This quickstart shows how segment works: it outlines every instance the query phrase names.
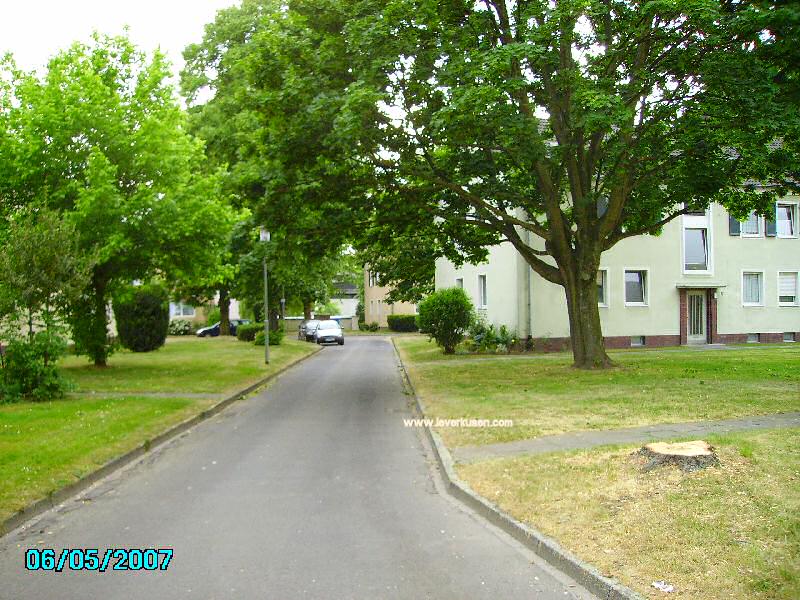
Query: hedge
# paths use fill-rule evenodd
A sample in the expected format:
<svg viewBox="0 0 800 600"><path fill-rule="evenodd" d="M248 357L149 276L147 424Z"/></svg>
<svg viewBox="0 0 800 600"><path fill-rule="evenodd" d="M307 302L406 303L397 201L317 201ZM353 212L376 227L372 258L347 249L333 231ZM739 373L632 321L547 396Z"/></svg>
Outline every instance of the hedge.
<svg viewBox="0 0 800 600"><path fill-rule="evenodd" d="M396 314L387 316L388 326L390 330L398 332L415 332L420 328L418 327L416 315L410 314Z"/></svg>

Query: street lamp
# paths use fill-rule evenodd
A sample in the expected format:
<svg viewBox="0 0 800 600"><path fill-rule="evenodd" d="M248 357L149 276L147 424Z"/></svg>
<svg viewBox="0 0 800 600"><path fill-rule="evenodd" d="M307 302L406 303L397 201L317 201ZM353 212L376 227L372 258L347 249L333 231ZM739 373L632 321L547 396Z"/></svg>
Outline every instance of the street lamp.
<svg viewBox="0 0 800 600"><path fill-rule="evenodd" d="M269 364L269 329L268 288L268 276L266 252L265 251L263 259L264 298L264 324L265 346L265 364ZM267 244L270 240L270 232L263 227L260 227L260 242Z"/></svg>

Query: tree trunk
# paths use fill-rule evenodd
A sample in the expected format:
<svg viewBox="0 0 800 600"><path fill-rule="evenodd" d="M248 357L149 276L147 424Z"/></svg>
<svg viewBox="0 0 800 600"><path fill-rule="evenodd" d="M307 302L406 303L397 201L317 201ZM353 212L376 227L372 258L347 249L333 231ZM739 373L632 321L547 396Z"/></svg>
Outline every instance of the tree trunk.
<svg viewBox="0 0 800 600"><path fill-rule="evenodd" d="M311 318L312 302L308 300L304 300L303 303L304 320L310 320Z"/></svg>
<svg viewBox="0 0 800 600"><path fill-rule="evenodd" d="M220 289L219 292L220 327L220 336L229 336L231 331L230 324L230 294L228 289Z"/></svg>
<svg viewBox="0 0 800 600"><path fill-rule="evenodd" d="M566 273L564 278L565 282L564 287L569 316L571 345L574 361L574 367L582 369L595 369L604 368L614 365L605 350L600 319L596 279L597 275L597 268L590 266L576 269L579 273Z"/></svg>
<svg viewBox="0 0 800 600"><path fill-rule="evenodd" d="M92 303L92 313L88 316L91 320L91 339L89 347L90 356L93 360L96 367L106 367L109 352L108 337L107 300L106 294L108 282L101 276L94 274L92 283L94 295Z"/></svg>

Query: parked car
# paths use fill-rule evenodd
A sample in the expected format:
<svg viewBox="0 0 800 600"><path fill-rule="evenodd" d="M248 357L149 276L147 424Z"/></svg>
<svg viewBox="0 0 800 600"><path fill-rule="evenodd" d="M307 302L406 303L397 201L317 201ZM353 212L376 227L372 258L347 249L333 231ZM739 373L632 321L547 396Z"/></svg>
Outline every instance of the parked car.
<svg viewBox="0 0 800 600"><path fill-rule="evenodd" d="M199 337L216 337L220 335L220 321L210 326L198 330L196 335ZM240 325L249 324L252 322L247 319L230 319L230 335L235 336L237 332L237 327Z"/></svg>
<svg viewBox="0 0 800 600"><path fill-rule="evenodd" d="M324 320L326 321L321 321L315 330L313 339L317 344L330 343L337 343L340 345L344 345L344 335L339 323L334 320Z"/></svg>
<svg viewBox="0 0 800 600"><path fill-rule="evenodd" d="M314 340L314 332L316 328L320 322L319 320L309 320L302 323L298 331L298 340L309 341Z"/></svg>

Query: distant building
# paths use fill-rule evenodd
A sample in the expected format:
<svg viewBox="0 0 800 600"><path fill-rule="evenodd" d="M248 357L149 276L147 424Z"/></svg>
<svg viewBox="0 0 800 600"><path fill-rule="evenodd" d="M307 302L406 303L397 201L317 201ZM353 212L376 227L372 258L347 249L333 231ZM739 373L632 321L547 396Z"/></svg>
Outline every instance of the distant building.
<svg viewBox="0 0 800 600"><path fill-rule="evenodd" d="M398 302L391 304L386 300L388 294L392 288L380 285L380 275L365 268L364 276L365 280L364 289L364 301L365 323L377 323L382 327L388 327L387 316L394 314L417 314L417 305L412 303L404 302Z"/></svg>
<svg viewBox="0 0 800 600"><path fill-rule="evenodd" d="M336 291L331 297L331 301L335 303L340 307L340 311L339 315L345 317L352 317L356 315L358 300L358 285L348 282L336 282L333 284Z"/></svg>

